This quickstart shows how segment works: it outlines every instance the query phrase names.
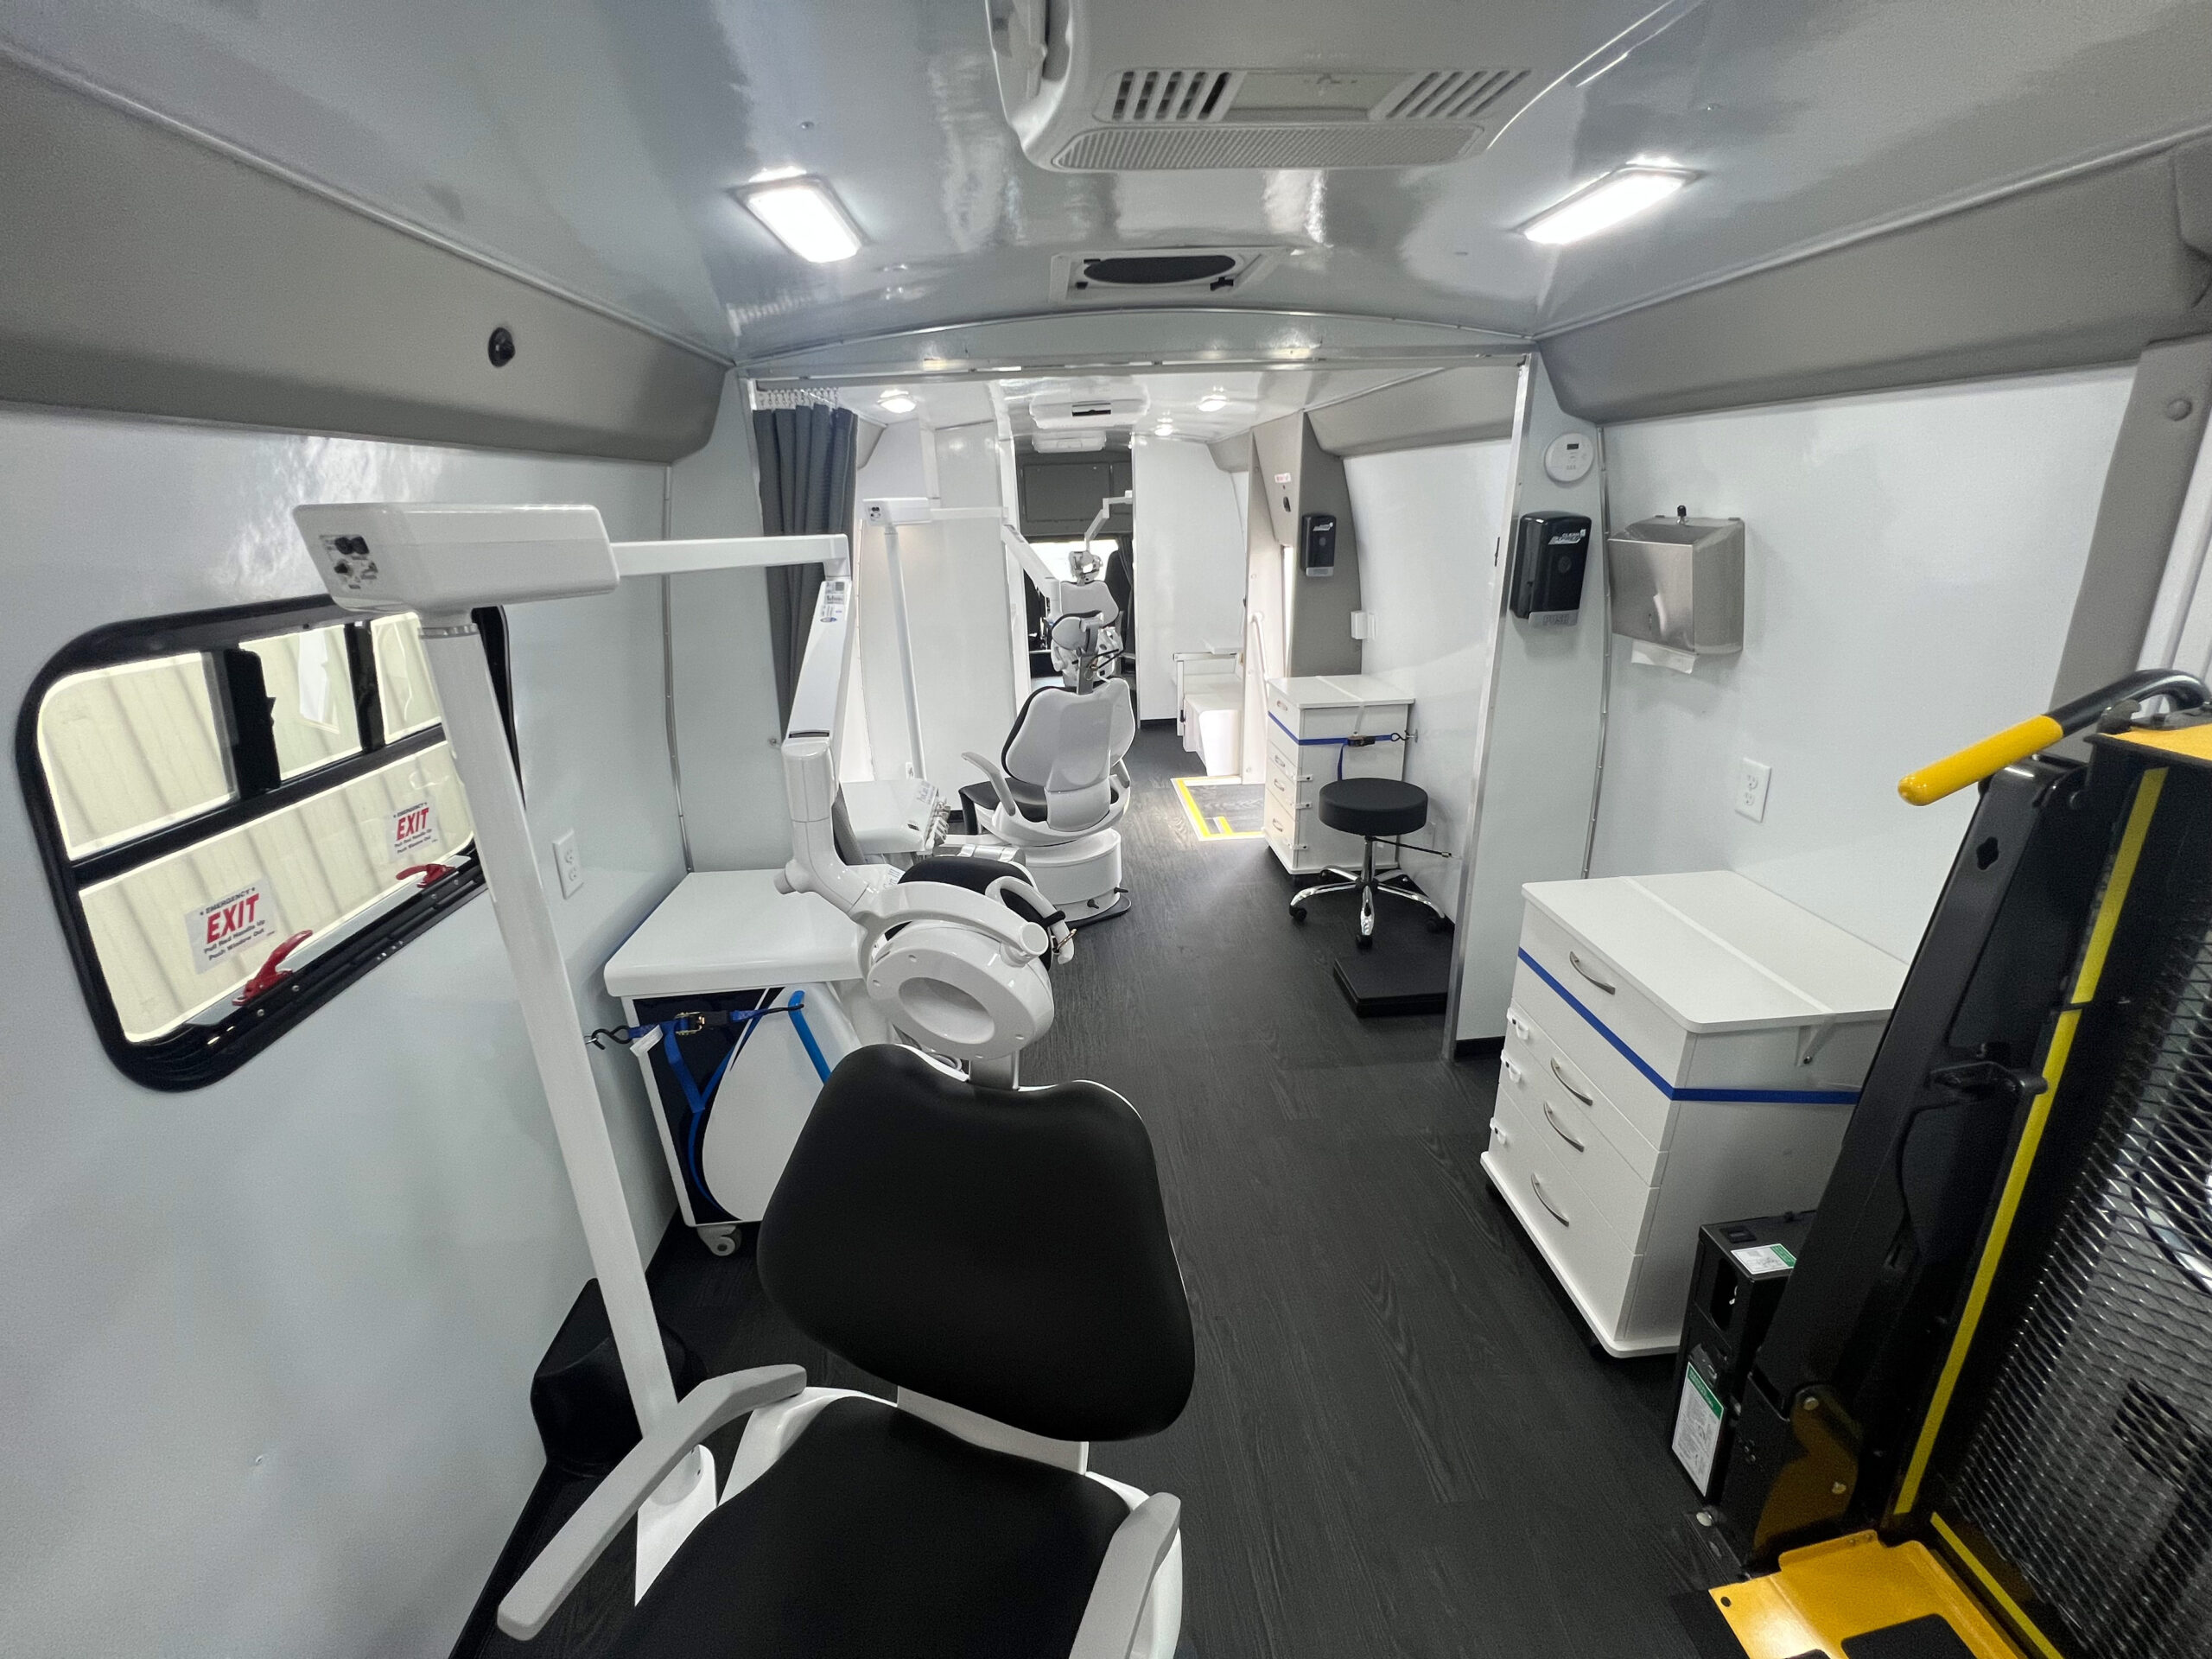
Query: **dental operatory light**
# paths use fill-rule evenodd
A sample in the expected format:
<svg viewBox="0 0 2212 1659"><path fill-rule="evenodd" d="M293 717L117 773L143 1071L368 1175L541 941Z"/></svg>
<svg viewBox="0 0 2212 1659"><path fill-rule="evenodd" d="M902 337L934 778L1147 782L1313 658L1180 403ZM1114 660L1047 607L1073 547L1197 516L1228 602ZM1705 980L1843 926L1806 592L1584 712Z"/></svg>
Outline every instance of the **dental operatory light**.
<svg viewBox="0 0 2212 1659"><path fill-rule="evenodd" d="M813 264L834 263L854 257L862 245L861 235L830 186L819 179L804 175L758 178L734 192L748 210L789 250Z"/></svg>
<svg viewBox="0 0 2212 1659"><path fill-rule="evenodd" d="M1567 245L1602 232L1652 207L1676 194L1697 175L1688 169L1640 164L1620 167L1550 207L1521 227L1522 233L1531 241L1548 245Z"/></svg>
<svg viewBox="0 0 2212 1659"><path fill-rule="evenodd" d="M911 393L901 388L893 387L886 390L878 397L878 405L887 413L902 416L912 412L917 406L915 399Z"/></svg>

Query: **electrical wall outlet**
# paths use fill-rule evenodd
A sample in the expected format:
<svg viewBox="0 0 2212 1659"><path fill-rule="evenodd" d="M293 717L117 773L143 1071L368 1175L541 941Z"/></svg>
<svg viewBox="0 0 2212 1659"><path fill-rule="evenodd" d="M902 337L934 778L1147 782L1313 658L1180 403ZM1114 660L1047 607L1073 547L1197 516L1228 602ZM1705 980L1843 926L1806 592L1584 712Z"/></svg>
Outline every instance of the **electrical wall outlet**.
<svg viewBox="0 0 2212 1659"><path fill-rule="evenodd" d="M564 832L552 842L561 890L564 898L573 898L583 884L584 872L581 861L575 831L571 830Z"/></svg>
<svg viewBox="0 0 2212 1659"><path fill-rule="evenodd" d="M1745 757L1740 761L1734 796L1734 808L1737 812L1756 822L1763 821L1768 797L1771 768L1767 765Z"/></svg>

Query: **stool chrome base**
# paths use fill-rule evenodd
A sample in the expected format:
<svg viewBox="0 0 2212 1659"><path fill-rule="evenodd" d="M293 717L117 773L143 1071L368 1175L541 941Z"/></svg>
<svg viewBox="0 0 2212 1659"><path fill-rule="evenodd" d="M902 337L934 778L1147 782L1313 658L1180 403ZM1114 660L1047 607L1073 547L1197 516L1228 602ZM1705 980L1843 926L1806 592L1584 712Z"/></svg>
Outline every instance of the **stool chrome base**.
<svg viewBox="0 0 2212 1659"><path fill-rule="evenodd" d="M1289 902L1289 913L1294 921L1304 922L1307 901L1316 897L1346 892L1358 892L1360 898L1357 948L1371 949L1375 927L1375 897L1378 894L1395 896L1417 904L1432 912L1432 930L1446 923L1442 911L1399 868L1378 875L1375 868L1373 841L1365 842L1362 868L1357 872L1332 866L1325 873L1341 879L1310 887L1296 893Z"/></svg>

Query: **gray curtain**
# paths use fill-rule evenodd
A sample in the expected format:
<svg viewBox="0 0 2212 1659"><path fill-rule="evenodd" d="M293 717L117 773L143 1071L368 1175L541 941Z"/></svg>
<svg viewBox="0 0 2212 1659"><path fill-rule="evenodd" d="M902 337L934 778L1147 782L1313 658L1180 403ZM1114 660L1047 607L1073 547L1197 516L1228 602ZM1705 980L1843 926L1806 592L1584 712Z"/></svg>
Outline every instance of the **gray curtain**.
<svg viewBox="0 0 2212 1659"><path fill-rule="evenodd" d="M842 534L851 537L855 488L856 416L846 409L813 405L753 411L753 423L765 535ZM820 563L769 567L766 572L774 677L779 703L779 729L787 727L816 599L824 576Z"/></svg>

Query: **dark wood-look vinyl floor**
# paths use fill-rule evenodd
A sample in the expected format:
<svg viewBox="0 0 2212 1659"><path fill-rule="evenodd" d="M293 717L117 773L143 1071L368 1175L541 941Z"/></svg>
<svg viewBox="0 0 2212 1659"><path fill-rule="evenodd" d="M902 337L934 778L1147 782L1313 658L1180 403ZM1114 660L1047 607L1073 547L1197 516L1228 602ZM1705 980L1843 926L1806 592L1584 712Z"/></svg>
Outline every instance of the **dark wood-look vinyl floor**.
<svg viewBox="0 0 2212 1659"><path fill-rule="evenodd" d="M1497 1061L1445 1062L1440 1016L1357 1020L1331 979L1331 957L1351 948L1352 910L1342 899L1316 900L1303 928L1286 913L1292 883L1261 839L1200 843L1169 781L1199 770L1166 731L1147 730L1131 756L1137 795L1123 824L1130 912L1082 933L1076 962L1055 974L1056 1027L1024 1059L1026 1077L1092 1077L1128 1096L1152 1130L1198 1332L1198 1381L1181 1421L1150 1440L1094 1447L1096 1468L1184 1500L1186 1651L1199 1659L1695 1659L1667 1599L1713 1581L1689 1518L1697 1500L1670 1458L1668 1363L1594 1357L1578 1319L1480 1172ZM787 1326L759 1291L748 1252L718 1261L673 1228L652 1273L663 1317L718 1370L797 1360L817 1382L872 1385ZM613 1551L543 1637L523 1649L490 1629L496 1596L582 1494L550 1480L542 1484L455 1655L601 1653L627 1605L627 1551ZM1385 901L1380 950L1421 913Z"/></svg>

